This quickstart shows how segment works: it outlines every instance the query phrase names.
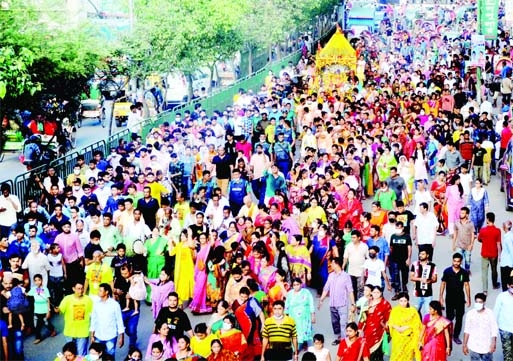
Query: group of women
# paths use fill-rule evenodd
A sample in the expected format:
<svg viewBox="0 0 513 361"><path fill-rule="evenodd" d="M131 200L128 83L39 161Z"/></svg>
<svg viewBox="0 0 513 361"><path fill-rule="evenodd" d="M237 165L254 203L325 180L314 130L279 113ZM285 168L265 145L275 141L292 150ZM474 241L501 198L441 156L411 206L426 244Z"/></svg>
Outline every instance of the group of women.
<svg viewBox="0 0 513 361"><path fill-rule="evenodd" d="M398 304L392 308L389 302L384 298L380 286L366 286L364 296L358 302L359 310L358 323L352 322L347 325L346 338L341 341L337 353L338 361L352 360L356 361L383 360L384 354L389 355L391 361L445 361L452 351L451 334L451 322L442 316L442 305L437 301L432 301L429 305L429 313L421 320L418 311L409 305L409 297L407 293L399 294Z"/></svg>

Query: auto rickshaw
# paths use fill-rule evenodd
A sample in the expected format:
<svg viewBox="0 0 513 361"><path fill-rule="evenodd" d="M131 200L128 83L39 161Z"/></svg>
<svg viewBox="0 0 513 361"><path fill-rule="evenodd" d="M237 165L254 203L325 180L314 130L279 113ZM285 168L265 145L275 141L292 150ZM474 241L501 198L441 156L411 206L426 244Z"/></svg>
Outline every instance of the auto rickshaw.
<svg viewBox="0 0 513 361"><path fill-rule="evenodd" d="M116 100L115 104L114 105L114 117L116 122L116 126L118 127L122 127L123 123L127 121L130 113L130 108L132 104L132 103L128 101L126 96L125 96Z"/></svg>
<svg viewBox="0 0 513 361"><path fill-rule="evenodd" d="M100 100L92 99L81 100L79 109L78 124L77 122L78 128L82 126L83 119L97 119L101 126L105 128L105 118L104 109Z"/></svg>

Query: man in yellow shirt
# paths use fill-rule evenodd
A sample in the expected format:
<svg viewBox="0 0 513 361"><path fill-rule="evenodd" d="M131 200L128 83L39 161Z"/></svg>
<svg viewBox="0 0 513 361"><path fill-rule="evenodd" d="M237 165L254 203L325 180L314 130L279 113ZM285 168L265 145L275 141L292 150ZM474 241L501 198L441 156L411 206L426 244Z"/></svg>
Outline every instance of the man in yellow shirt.
<svg viewBox="0 0 513 361"><path fill-rule="evenodd" d="M266 319L263 326L262 333L262 350L261 361L268 360L298 360L298 346L296 326L295 321L289 316L284 314L285 305L283 301L278 300L273 303L273 316Z"/></svg>
<svg viewBox="0 0 513 361"><path fill-rule="evenodd" d="M84 295L84 284L80 281L75 283L72 288L73 294L66 296L55 310L55 312L59 312L63 314L64 318L64 326L63 335L68 339L70 339L76 343L77 347L77 356L86 356L88 352L87 348L89 336L90 318L93 307L93 302L89 296Z"/></svg>
<svg viewBox="0 0 513 361"><path fill-rule="evenodd" d="M113 274L112 270L110 266L102 263L102 260L104 255L102 251L96 250L93 254L93 262L87 266L86 277L84 287L84 292L89 294L92 297L97 298L100 284L106 283L110 284L113 288Z"/></svg>
<svg viewBox="0 0 513 361"><path fill-rule="evenodd" d="M147 186L150 187L151 191L151 196L157 200L160 206L162 197L166 196L169 194L169 190L163 185L160 183L156 181L155 175L153 172L149 172L146 176L147 182L148 180Z"/></svg>

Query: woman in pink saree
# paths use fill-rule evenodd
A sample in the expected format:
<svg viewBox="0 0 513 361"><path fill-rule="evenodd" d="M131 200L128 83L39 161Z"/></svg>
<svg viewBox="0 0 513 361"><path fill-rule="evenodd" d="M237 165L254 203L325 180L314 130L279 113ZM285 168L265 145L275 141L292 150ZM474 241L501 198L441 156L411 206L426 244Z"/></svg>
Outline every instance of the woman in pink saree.
<svg viewBox="0 0 513 361"><path fill-rule="evenodd" d="M192 302L189 307L193 313L203 314L212 312L212 308L207 305L207 287L208 277L207 264L208 258L211 248L210 244L208 242L207 233L199 234L200 250L197 252L194 269L194 285Z"/></svg>
<svg viewBox="0 0 513 361"><path fill-rule="evenodd" d="M462 187L459 175L455 174L450 180L446 190L446 199L448 218L448 227L449 235L452 235L454 231L454 224L459 220L461 208L465 205L465 201L463 197L463 187Z"/></svg>
<svg viewBox="0 0 513 361"><path fill-rule="evenodd" d="M442 307L439 301L432 301L429 305L429 313L423 318L423 325L420 337L421 355L423 361L446 361L451 354L452 347L451 344L451 337L452 323L442 316Z"/></svg>

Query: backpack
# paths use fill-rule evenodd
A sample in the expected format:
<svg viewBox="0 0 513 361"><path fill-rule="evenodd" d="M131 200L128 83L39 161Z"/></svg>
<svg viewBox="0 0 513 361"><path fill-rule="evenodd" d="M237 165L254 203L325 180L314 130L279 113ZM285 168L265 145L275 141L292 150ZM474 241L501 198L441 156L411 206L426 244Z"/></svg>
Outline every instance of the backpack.
<svg viewBox="0 0 513 361"><path fill-rule="evenodd" d="M29 302L22 288L17 286L10 291L11 297L7 301L7 306L10 311L15 314L21 314L29 311Z"/></svg>
<svg viewBox="0 0 513 361"><path fill-rule="evenodd" d="M38 145L34 143L30 143L25 146L24 153L24 159L23 164L26 165L30 165L35 162L36 162L37 158L39 158L41 154L41 151Z"/></svg>

